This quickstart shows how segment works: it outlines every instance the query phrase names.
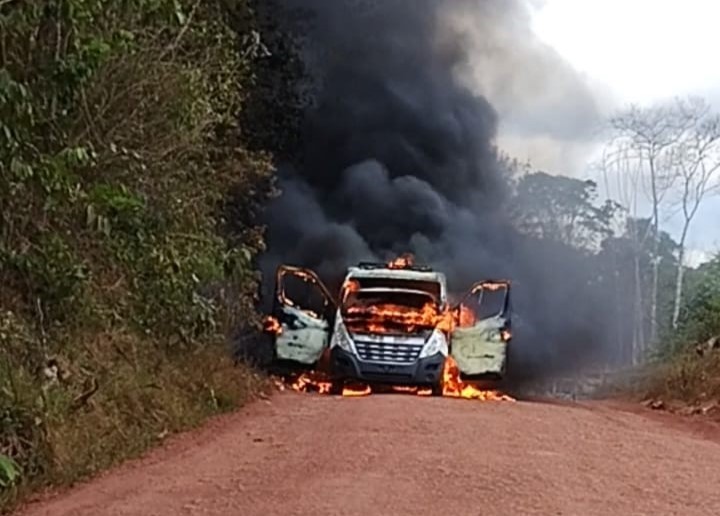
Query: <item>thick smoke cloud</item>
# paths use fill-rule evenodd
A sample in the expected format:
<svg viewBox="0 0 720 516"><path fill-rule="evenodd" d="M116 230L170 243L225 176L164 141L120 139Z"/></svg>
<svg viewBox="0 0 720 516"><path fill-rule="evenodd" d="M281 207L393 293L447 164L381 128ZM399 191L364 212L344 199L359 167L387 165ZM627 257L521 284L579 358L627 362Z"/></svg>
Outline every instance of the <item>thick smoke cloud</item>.
<svg viewBox="0 0 720 516"><path fill-rule="evenodd" d="M439 33L454 41L460 41L467 57L455 71L459 80L473 91L484 95L498 112L500 121L499 142L504 149L520 159L530 159L535 166L572 175L585 169L588 157L597 145L598 130L606 113L614 111L614 102L604 88L577 72L554 50L536 36L532 27L532 0L504 2L447 2L439 18Z"/></svg>
<svg viewBox="0 0 720 516"><path fill-rule="evenodd" d="M330 284L340 279L346 266L367 259L385 259L405 251L446 272L452 289L460 292L479 279L504 276L516 282L515 305L521 321L516 330L517 365L525 371L540 371L553 364L560 368L575 363L573 349L602 339L600 317L589 299L582 299L575 281L580 283L582 264L570 263L557 248L529 240L516 233L511 224L509 178L495 145L499 117L488 101L463 78L471 59L466 39L449 17L464 9L497 18L516 16L519 6L506 0L376 0L283 0L272 15L292 21L301 9L307 22L295 27L310 75L312 99L303 124L301 159L281 167L279 186L283 193L267 209L269 249L261 264L268 279L279 262L315 268ZM491 49L497 32L488 30L487 43Z"/></svg>

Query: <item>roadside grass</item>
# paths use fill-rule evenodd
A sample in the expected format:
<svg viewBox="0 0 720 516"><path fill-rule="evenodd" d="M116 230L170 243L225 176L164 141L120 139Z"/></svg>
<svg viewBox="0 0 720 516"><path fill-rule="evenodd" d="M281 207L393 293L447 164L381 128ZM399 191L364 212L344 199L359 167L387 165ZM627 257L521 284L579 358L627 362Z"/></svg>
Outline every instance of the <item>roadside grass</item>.
<svg viewBox="0 0 720 516"><path fill-rule="evenodd" d="M211 342L187 353L158 354L155 343L143 342L128 334L112 334L82 344L86 356L78 370L63 372L67 378L38 390L25 390L13 408L12 432L7 432L0 439L0 458L14 456L12 463L3 461L5 472L16 471L15 479L0 485L0 513L7 513L33 493L46 488L70 485L143 453L172 434L197 427L211 417L236 409L269 389L269 382L258 372L242 364L235 364L228 354L223 342ZM9 411L5 410L5 429L9 429ZM0 472L0 480L9 477ZM80 382L76 375L85 377Z"/></svg>
<svg viewBox="0 0 720 516"><path fill-rule="evenodd" d="M712 352L701 356L693 350L688 350L680 353L658 366L643 388L646 398L663 400L667 402L680 402L691 406L720 400L720 352Z"/></svg>

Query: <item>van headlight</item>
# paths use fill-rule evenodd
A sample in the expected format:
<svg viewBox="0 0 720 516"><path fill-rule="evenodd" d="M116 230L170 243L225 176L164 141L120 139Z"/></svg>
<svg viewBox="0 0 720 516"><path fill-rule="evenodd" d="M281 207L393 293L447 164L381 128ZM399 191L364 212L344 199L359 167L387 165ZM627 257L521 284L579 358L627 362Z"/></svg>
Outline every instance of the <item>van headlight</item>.
<svg viewBox="0 0 720 516"><path fill-rule="evenodd" d="M426 358L434 355L440 353L444 356L448 356L448 348L446 336L441 331L435 330L424 345L419 357L420 358Z"/></svg>
<svg viewBox="0 0 720 516"><path fill-rule="evenodd" d="M356 354L356 352L353 343L345 326L342 322L338 322L335 327L334 332L332 337L331 348L337 346L343 350L352 354Z"/></svg>

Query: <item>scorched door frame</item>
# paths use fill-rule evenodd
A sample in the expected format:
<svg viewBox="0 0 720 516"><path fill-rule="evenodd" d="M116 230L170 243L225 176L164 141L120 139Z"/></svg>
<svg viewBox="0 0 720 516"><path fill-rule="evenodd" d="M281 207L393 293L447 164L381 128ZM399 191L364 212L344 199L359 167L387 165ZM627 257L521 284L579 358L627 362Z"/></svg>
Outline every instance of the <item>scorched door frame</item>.
<svg viewBox="0 0 720 516"><path fill-rule="evenodd" d="M450 353L464 376L482 378L491 377L501 379L505 372L511 324L510 315L510 282L506 280L486 280L474 284L468 292L453 309L458 323L451 334L450 343ZM464 327L460 325L462 321L461 315L462 307L468 305L467 301L481 291L481 296L477 306L483 305L483 295L487 290L505 289L505 295L502 307L497 314L474 320L472 326Z"/></svg>
<svg viewBox="0 0 720 516"><path fill-rule="evenodd" d="M278 360L288 361L307 366L311 366L317 363L329 345L333 317L336 310L336 305L332 295L319 278L312 270L282 264L277 270L273 314L281 324L282 330L275 338L275 355ZM300 279L318 291L324 300L323 313L317 313L297 305L286 294L286 287L284 281L287 276L292 276Z"/></svg>

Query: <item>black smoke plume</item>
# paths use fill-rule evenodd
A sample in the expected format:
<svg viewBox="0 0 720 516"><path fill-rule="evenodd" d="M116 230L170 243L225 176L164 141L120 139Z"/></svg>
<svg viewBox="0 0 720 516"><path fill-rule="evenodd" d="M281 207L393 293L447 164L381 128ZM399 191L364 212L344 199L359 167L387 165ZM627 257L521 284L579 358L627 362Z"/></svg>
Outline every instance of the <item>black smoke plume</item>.
<svg viewBox="0 0 720 516"><path fill-rule="evenodd" d="M266 211L269 248L261 264L270 289L275 266L283 262L312 268L330 283L335 283L348 265L367 259L384 260L403 252L413 252L419 260L447 273L451 289L460 292L482 278L509 278L515 283L513 294L517 317L512 368L526 376L567 369L600 349L604 339L602 301L587 293L584 261L556 245L523 237L513 228L511 182L509 172L495 145L498 117L490 102L460 81L458 72L468 65L463 37L453 37L451 24L442 23L447 9L462 6L490 16L511 16L520 9L515 2L495 0L286 0L265 4L264 10L299 42L307 77L300 87L309 99L303 114L299 150L290 162L279 164L279 196Z"/></svg>

